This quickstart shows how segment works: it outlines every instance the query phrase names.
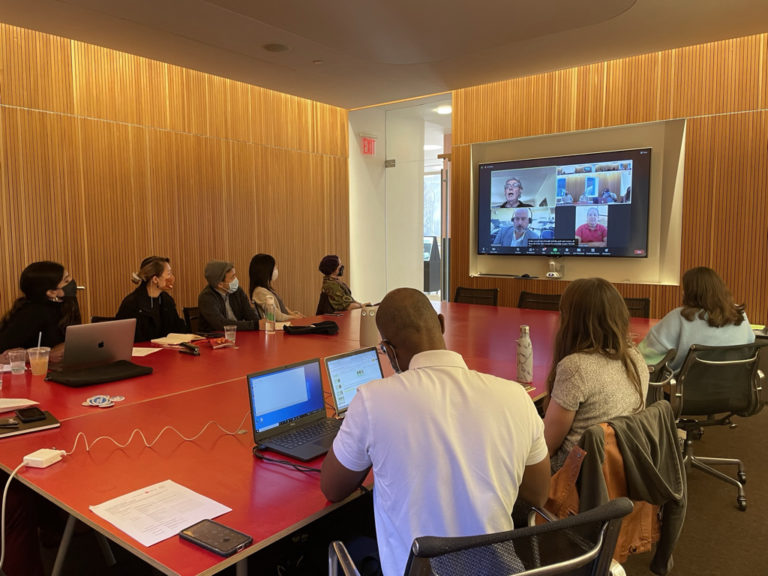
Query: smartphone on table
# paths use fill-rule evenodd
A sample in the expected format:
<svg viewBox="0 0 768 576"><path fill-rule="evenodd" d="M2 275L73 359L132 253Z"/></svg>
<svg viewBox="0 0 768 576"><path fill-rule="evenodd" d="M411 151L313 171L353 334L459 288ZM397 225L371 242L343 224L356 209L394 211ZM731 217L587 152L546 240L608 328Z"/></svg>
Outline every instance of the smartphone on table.
<svg viewBox="0 0 768 576"><path fill-rule="evenodd" d="M243 549L252 542L252 537L246 534L230 528L212 520L205 519L183 530L179 534L180 537L196 544L210 551L223 556L229 556Z"/></svg>

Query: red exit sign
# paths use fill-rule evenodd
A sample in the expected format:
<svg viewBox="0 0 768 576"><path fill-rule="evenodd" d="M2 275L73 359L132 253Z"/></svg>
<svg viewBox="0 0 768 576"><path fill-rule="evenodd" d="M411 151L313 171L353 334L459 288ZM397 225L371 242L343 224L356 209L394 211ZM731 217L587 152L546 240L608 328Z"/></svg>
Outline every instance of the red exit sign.
<svg viewBox="0 0 768 576"><path fill-rule="evenodd" d="M362 154L365 155L374 156L375 154L376 142L376 138L366 137L365 136L361 138L361 144Z"/></svg>

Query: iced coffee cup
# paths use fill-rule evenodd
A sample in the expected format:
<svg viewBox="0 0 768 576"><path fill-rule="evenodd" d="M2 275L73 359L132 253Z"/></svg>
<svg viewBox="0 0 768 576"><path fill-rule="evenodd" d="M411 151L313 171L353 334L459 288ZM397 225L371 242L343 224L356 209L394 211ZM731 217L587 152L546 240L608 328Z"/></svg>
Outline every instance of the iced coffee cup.
<svg viewBox="0 0 768 576"><path fill-rule="evenodd" d="M31 372L33 375L44 376L47 374L49 361L50 349L49 347L38 347L34 348L31 348L27 350Z"/></svg>

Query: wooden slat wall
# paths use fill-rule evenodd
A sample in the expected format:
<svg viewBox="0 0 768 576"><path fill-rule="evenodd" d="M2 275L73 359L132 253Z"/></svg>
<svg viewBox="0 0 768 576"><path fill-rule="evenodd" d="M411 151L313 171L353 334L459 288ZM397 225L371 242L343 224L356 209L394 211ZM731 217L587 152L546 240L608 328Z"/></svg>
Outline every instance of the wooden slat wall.
<svg viewBox="0 0 768 576"><path fill-rule="evenodd" d="M174 295L179 307L196 305L198 292L204 286L203 269L208 259L225 258L235 262L242 286L248 288L248 265L253 254L266 251L277 258L281 275L276 287L290 307L314 314L321 278L316 266L324 253L333 252L349 258L347 112L342 109L87 44L0 24L0 205L4 224L0 231L0 309L7 310L18 293L18 276L23 267L34 260L51 259L62 262L88 290L80 298L85 315L113 315L124 295L134 288L129 279L143 258L152 254L169 256L177 279Z"/></svg>
<svg viewBox="0 0 768 576"><path fill-rule="evenodd" d="M468 278L471 163L470 148L472 143L687 117L681 271L702 264L717 269L738 300L746 302L748 314L752 322L768 322L768 34L743 38L661 52L460 90L453 92L452 209L452 237L451 286L499 287L501 305L516 306L520 290L544 293L562 292L567 282L535 280ZM618 285L623 296L651 298L651 316L660 317L679 304L681 295L679 287L632 284Z"/></svg>

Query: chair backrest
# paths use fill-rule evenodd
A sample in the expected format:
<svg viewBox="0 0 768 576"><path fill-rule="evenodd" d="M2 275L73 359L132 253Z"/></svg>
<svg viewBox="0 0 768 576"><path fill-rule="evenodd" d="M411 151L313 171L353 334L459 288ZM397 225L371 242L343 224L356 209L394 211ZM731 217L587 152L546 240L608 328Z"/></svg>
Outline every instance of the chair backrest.
<svg viewBox="0 0 768 576"><path fill-rule="evenodd" d="M335 312L335 310L331 304L329 298L325 292L321 291L316 311L316 315L330 314Z"/></svg>
<svg viewBox="0 0 768 576"><path fill-rule="evenodd" d="M116 318L112 316L99 316L95 315L91 317L91 323L97 323L116 320Z"/></svg>
<svg viewBox="0 0 768 576"><path fill-rule="evenodd" d="M199 307L184 307L183 312L184 318L189 332L194 333L198 332L200 329L200 311Z"/></svg>
<svg viewBox="0 0 768 576"><path fill-rule="evenodd" d="M406 576L419 576L423 574L439 574L443 576L463 576L467 574L527 574L554 575L559 574L599 576L608 574L621 521L632 509L633 505L627 498L619 498L589 511L554 522L492 534L464 537L421 537L415 539L405 572Z"/></svg>
<svg viewBox="0 0 768 576"><path fill-rule="evenodd" d="M454 299L454 302L463 303L487 305L497 306L499 289L497 288L486 289L462 287L457 287Z"/></svg>
<svg viewBox="0 0 768 576"><path fill-rule="evenodd" d="M534 309L539 310L547 310L558 311L560 303L561 295L559 294L541 294L523 291L521 291L518 301L518 308Z"/></svg>
<svg viewBox="0 0 768 576"><path fill-rule="evenodd" d="M624 298L627 307L631 317L646 318L650 318L650 298Z"/></svg>
<svg viewBox="0 0 768 576"><path fill-rule="evenodd" d="M676 415L698 415L733 414L741 416L750 416L760 411L765 403L762 380L758 373L758 368L760 348L768 345L767 341L757 341L751 344L731 346L716 346L692 345L672 385L670 400Z"/></svg>

